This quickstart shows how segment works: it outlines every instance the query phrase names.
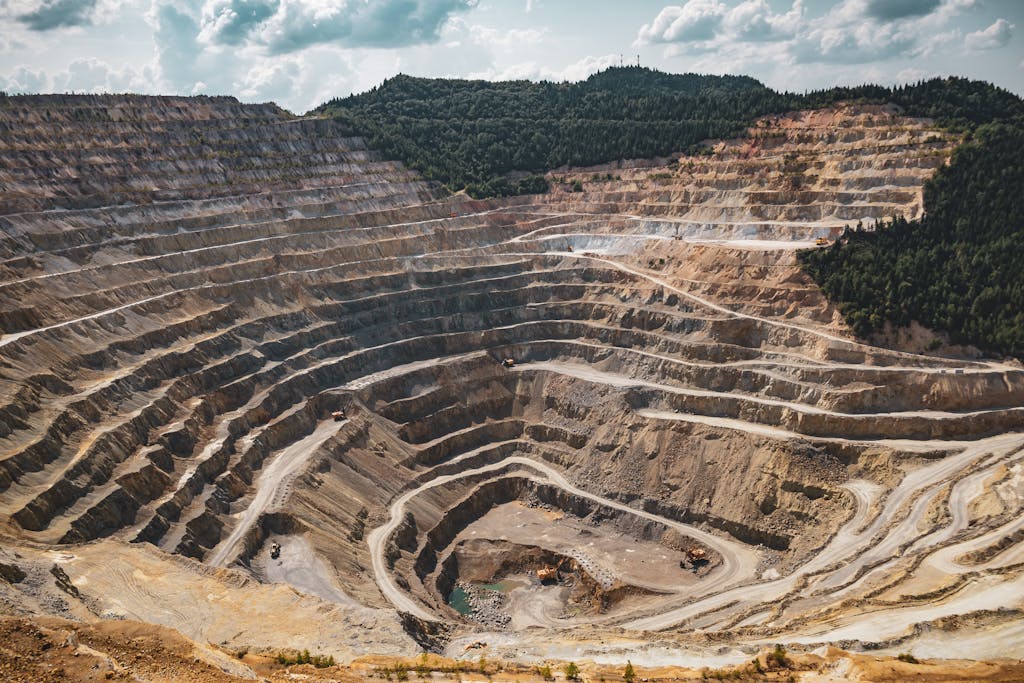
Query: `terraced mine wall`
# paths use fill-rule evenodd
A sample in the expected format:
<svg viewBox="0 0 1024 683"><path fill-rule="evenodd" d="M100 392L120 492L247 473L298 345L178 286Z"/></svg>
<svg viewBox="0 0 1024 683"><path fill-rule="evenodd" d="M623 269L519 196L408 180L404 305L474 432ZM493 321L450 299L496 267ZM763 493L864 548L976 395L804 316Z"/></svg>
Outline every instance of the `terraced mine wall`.
<svg viewBox="0 0 1024 683"><path fill-rule="evenodd" d="M969 584L945 547L976 553L993 586L1016 582L1015 551L997 543L1015 537L1017 436L1024 426L1024 372L1016 365L871 347L856 340L795 259L795 251L838 236L847 224L921 212L921 185L947 158L957 141L925 120L908 119L891 107L845 106L766 119L742 139L714 142L708 155L555 172L545 195L485 201L447 195L324 120L295 118L272 105L243 105L230 98L6 97L0 114L0 264L0 509L9 541L85 556L99 543L124 545L141 557L187 556L205 564L303 585L318 599L400 612L420 626L457 619L443 603L453 580L453 546L459 531L499 503L532 496L553 510L636 539L692 538L722 559L690 590L662 584L644 589L669 596L659 605L626 595L612 624L638 630L693 629L831 637L820 619L847 619L839 604L888 610L900 585L912 596L937 590L915 582L910 563L936 562L938 576ZM984 499L985 516L966 512L975 487L991 480L999 491ZM67 570L85 593L103 582L80 562ZM302 551L271 565L273 543ZM553 611L543 618L566 629L582 623ZM90 597L116 615L121 608L100 594Z"/></svg>

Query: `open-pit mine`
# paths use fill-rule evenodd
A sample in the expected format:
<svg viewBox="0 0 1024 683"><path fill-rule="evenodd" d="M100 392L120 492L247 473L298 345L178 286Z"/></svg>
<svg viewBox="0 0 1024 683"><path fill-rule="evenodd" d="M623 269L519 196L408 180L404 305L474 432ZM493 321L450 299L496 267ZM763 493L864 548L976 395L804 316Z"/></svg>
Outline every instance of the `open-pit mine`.
<svg viewBox="0 0 1024 683"><path fill-rule="evenodd" d="M921 344L882 349L859 342L800 265L796 253L836 239L847 225L922 213L922 186L949 158L958 137L885 106L844 106L764 118L744 138L711 142L705 154L555 171L546 194L485 200L450 194L343 133L333 121L220 97L26 96L6 98L0 111L0 559L2 612L89 622L126 619L170 627L201 644L253 651L308 650L345 661L364 654L413 656L425 649L453 656L697 666L741 663L776 643L804 652L823 646L944 658L1024 657L1024 376L1020 363L927 354ZM230 667L212 648L203 656Z"/></svg>

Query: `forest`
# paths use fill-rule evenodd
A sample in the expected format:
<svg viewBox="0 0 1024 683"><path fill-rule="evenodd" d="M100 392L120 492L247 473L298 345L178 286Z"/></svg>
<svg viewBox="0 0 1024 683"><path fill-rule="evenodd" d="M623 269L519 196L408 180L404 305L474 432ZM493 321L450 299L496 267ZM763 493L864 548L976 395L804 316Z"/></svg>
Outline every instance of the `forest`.
<svg viewBox="0 0 1024 683"><path fill-rule="evenodd" d="M1024 161L1024 99L988 83L953 77L932 79L897 87L862 85L801 93L779 93L748 77L666 73L638 67L610 68L578 83L498 82L416 78L400 75L367 92L326 103L315 112L329 115L391 158L399 159L454 192L464 190L476 198L547 192L545 172L565 166L585 166L625 159L697 153L703 140L737 136L762 116L841 103L897 103L907 115L931 117L941 126L965 136L950 163L925 188L925 216L920 222L896 218L876 226L851 226L831 248L802 253L805 266L860 337L868 338L889 323L901 326L915 320L929 328L947 333L951 341L1006 355L1024 356Z"/></svg>
<svg viewBox="0 0 1024 683"><path fill-rule="evenodd" d="M801 257L807 269L859 336L868 337L881 330L887 321L902 327L914 320L931 329L945 331L953 343L972 344L987 351L1024 358L1024 157L1024 117L980 125L955 152L950 165L940 170L925 188L925 216L917 222L897 218L866 230L863 225L847 228L843 236L827 249L803 251Z"/></svg>
<svg viewBox="0 0 1024 683"><path fill-rule="evenodd" d="M454 192L464 190L477 197L543 192L548 188L542 173L564 166L587 166L623 159L657 157L696 151L700 141L737 136L764 115L829 105L838 102L895 102L913 116L929 116L950 129L963 130L980 123L1024 113L1019 97L985 83L963 79L937 79L894 88L867 85L797 94L776 92L750 77L666 73L639 67L612 67L578 83L515 81L499 82L416 78L400 74L368 92L327 102L313 112L331 116L391 158L398 159Z"/></svg>

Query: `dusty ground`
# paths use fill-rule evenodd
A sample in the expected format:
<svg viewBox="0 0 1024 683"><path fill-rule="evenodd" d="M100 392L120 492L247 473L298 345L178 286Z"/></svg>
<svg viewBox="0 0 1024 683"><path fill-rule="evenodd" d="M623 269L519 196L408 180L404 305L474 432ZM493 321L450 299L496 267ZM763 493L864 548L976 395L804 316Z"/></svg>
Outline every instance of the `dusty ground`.
<svg viewBox="0 0 1024 683"><path fill-rule="evenodd" d="M628 605L635 610L638 605L655 606L665 599L665 595L701 590L698 577L687 567L687 556L684 551L649 541L642 541L609 525L586 524L563 513L528 506L517 501L493 508L466 528L453 542L490 539L526 546L535 546L552 551L563 558L562 562L578 567L605 590L622 592L624 587L642 589L616 598L615 602L592 616L606 618ZM477 574L478 580L488 584L507 577L515 587L507 591L512 628L519 631L532 626L558 627L567 610L577 612L587 609L568 604L570 590L559 590L558 585L539 586L535 573L515 573L499 576L487 571L475 572L464 557L460 557L460 575Z"/></svg>
<svg viewBox="0 0 1024 683"><path fill-rule="evenodd" d="M429 655L404 659L365 657L346 665L281 664L273 653L231 652L197 645L170 630L136 622L101 622L89 626L55 619L38 620L0 619L0 677L12 683L55 683L117 680L159 683L226 683L245 680L288 681L450 680L540 683L545 680L540 667L548 667L554 680L565 680L568 662L544 662L529 666L489 659L486 652L472 652L472 658L455 660ZM872 682L914 680L942 682L969 681L1018 682L1024 673L1023 663L901 661L891 658L858 655L831 648L811 654L784 653L781 663L769 649L740 666L721 668L634 667L638 681L660 681L728 679L775 681L795 680L810 683L853 680ZM621 681L624 667L610 667L582 661L577 664L580 681ZM279 653L287 659L300 653Z"/></svg>
<svg viewBox="0 0 1024 683"><path fill-rule="evenodd" d="M578 520L561 514L556 517L546 510L529 507L518 502L491 509L463 532L465 538L500 539L522 544L533 543L560 553L578 553L578 559L588 558L591 574L610 583L619 582L655 590L666 590L676 586L683 589L697 581L693 573L679 566L687 560L685 552L651 542L645 542L611 527L581 524Z"/></svg>
<svg viewBox="0 0 1024 683"><path fill-rule="evenodd" d="M253 677L250 669L219 650L198 646L172 630L134 622L101 622L88 626L75 622L42 619L37 622L23 619L0 619L0 675L5 681L31 683L62 683L66 681L139 680L154 681L194 681L198 683L211 683Z"/></svg>

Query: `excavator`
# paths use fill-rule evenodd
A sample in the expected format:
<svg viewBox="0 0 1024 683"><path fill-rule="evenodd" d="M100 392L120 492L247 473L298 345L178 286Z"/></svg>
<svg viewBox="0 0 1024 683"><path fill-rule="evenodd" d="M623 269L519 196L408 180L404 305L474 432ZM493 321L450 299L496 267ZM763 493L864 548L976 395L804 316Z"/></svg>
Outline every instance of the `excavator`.
<svg viewBox="0 0 1024 683"><path fill-rule="evenodd" d="M542 583L546 581L557 581L558 575L558 566L552 566L550 567L543 567L536 570L537 577Z"/></svg>
<svg viewBox="0 0 1024 683"><path fill-rule="evenodd" d="M559 579L559 572L563 564L566 562L566 558L562 557L555 565L547 565L537 568L535 571L536 576L541 583L552 581L557 582ZM574 565L574 560L569 564L571 569Z"/></svg>

